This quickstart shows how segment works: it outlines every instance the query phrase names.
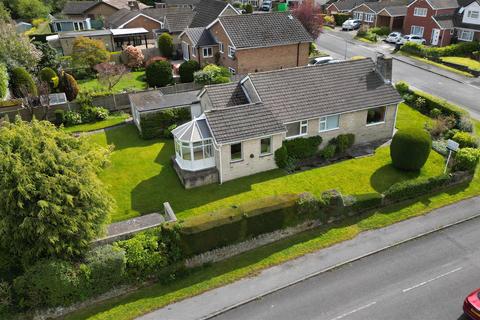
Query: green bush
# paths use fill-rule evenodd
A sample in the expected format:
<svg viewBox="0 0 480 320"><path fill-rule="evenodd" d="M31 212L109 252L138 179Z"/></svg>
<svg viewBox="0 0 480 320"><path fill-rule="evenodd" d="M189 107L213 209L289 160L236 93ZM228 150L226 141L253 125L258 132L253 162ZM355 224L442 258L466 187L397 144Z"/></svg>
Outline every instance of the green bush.
<svg viewBox="0 0 480 320"><path fill-rule="evenodd" d="M105 120L108 118L109 112L108 110L102 107L98 107L86 105L82 105L80 109L80 111L81 119L82 123L87 123Z"/></svg>
<svg viewBox="0 0 480 320"><path fill-rule="evenodd" d="M166 61L156 61L146 67L146 81L150 87L162 87L171 84L173 80L172 68L170 62Z"/></svg>
<svg viewBox="0 0 480 320"><path fill-rule="evenodd" d="M435 119L436 118L437 118L442 115L442 112L437 108L435 108L430 111L430 117Z"/></svg>
<svg viewBox="0 0 480 320"><path fill-rule="evenodd" d="M142 113L140 116L140 122L141 134L142 138L146 139L159 138L165 137L166 130L174 124L179 125L185 123L191 119L190 108L176 108L174 109L169 109L156 112Z"/></svg>
<svg viewBox="0 0 480 320"><path fill-rule="evenodd" d="M389 35L391 31L389 27L385 27L385 26L383 27L378 27L370 28L369 31L370 32L379 36L387 36Z"/></svg>
<svg viewBox="0 0 480 320"><path fill-rule="evenodd" d="M351 18L352 17L348 14L340 13L334 13L333 15L334 17L336 26L342 26L343 23L347 20Z"/></svg>
<svg viewBox="0 0 480 320"><path fill-rule="evenodd" d="M340 154L344 153L350 148L354 145L355 139L355 135L353 134L340 134L342 135L338 135L335 139L334 142L336 146L336 152Z"/></svg>
<svg viewBox="0 0 480 320"><path fill-rule="evenodd" d="M9 76L5 64L1 63L0 64L0 101L6 98L8 91L9 80Z"/></svg>
<svg viewBox="0 0 480 320"><path fill-rule="evenodd" d="M435 177L425 178L410 180L405 181L394 184L387 189L384 193L385 200L389 202L395 202L417 197L420 195L423 195L434 192L434 191L447 185L450 181L450 175L441 175Z"/></svg>
<svg viewBox="0 0 480 320"><path fill-rule="evenodd" d="M44 260L40 261L25 271L23 275L15 279L13 286L19 307L30 309L47 307L66 306L81 300L81 293L79 287L81 275L72 263L65 261L64 260Z"/></svg>
<svg viewBox="0 0 480 320"><path fill-rule="evenodd" d="M347 210L354 213L363 212L372 209L380 207L382 205L383 197L380 193L369 193L367 194L360 194L349 196L349 201L345 200L345 205L347 206Z"/></svg>
<svg viewBox="0 0 480 320"><path fill-rule="evenodd" d="M158 46L160 53L164 56L168 58L171 58L173 54L174 49L173 38L169 33L164 32L159 36L158 41Z"/></svg>
<svg viewBox="0 0 480 320"><path fill-rule="evenodd" d="M302 138L297 138L289 140L284 141L283 144L286 147L289 158L290 157L298 160L308 158L314 156L318 151L318 146L322 143L322 138L319 136L312 136L314 137Z"/></svg>
<svg viewBox="0 0 480 320"><path fill-rule="evenodd" d="M453 171L475 171L480 159L480 150L475 148L461 148L455 155L453 167Z"/></svg>
<svg viewBox="0 0 480 320"><path fill-rule="evenodd" d="M419 110L425 110L426 104L427 106L427 100L422 97L417 97L414 103L414 107ZM436 109L439 111L441 111L437 109L438 108L433 108Z"/></svg>
<svg viewBox="0 0 480 320"><path fill-rule="evenodd" d="M472 55L473 52L480 49L480 45L478 41L474 41L470 42L462 42L443 47L430 47L423 45L417 44L412 42L408 42L403 45L400 50L407 53L422 57L433 59L448 56L468 57Z"/></svg>
<svg viewBox="0 0 480 320"><path fill-rule="evenodd" d="M55 119L55 123L56 125L60 125L64 123L65 121L65 111L62 109L57 109L54 111Z"/></svg>
<svg viewBox="0 0 480 320"><path fill-rule="evenodd" d="M194 73L194 82L201 84L215 84L226 83L230 82L230 77L231 75L229 71L226 67L218 66L213 64L209 64L203 68L203 70Z"/></svg>
<svg viewBox="0 0 480 320"><path fill-rule="evenodd" d="M82 117L80 114L80 113L73 111L68 111L64 113L64 122L63 122L66 126L70 126L77 125L82 123Z"/></svg>
<svg viewBox="0 0 480 320"><path fill-rule="evenodd" d="M395 84L396 91L397 90L401 96L402 95L403 95L410 92L409 87L409 85L404 81L400 81Z"/></svg>
<svg viewBox="0 0 480 320"><path fill-rule="evenodd" d="M468 133L469 132L457 131L451 139L459 143L460 148L474 148L478 147L478 141L476 137Z"/></svg>
<svg viewBox="0 0 480 320"><path fill-rule="evenodd" d="M400 130L396 133L392 140L390 148L390 153L393 166L399 169L409 171L416 171L421 169L426 162L430 153L432 144L430 135L425 130L417 128L411 128L404 131Z"/></svg>
<svg viewBox="0 0 480 320"><path fill-rule="evenodd" d="M124 281L126 262L125 253L123 250L119 250L110 245L102 245L91 250L87 253L85 258L86 274L86 280L83 286L89 286L88 295L95 295L104 293L110 290Z"/></svg>
<svg viewBox="0 0 480 320"><path fill-rule="evenodd" d="M164 130L163 136L167 138L173 138L173 136L172 131L178 126L177 124L173 124L169 126L169 127Z"/></svg>
<svg viewBox="0 0 480 320"><path fill-rule="evenodd" d="M73 76L67 73L63 72L62 76L60 78L60 89L64 91L69 102L70 101L74 101L77 96L79 92L79 87L77 82Z"/></svg>
<svg viewBox="0 0 480 320"><path fill-rule="evenodd" d="M321 156L326 159L330 159L334 157L336 153L337 147L335 144L329 144L323 148L320 152Z"/></svg>
<svg viewBox="0 0 480 320"><path fill-rule="evenodd" d="M200 66L198 62L194 60L189 60L182 63L179 68L180 81L183 83L187 83L195 81L194 80L194 72L200 70Z"/></svg>
<svg viewBox="0 0 480 320"><path fill-rule="evenodd" d="M40 80L48 83L52 89L58 86L58 78L56 73L53 69L49 67L45 67L39 72L38 76Z"/></svg>
<svg viewBox="0 0 480 320"><path fill-rule="evenodd" d="M11 85L13 90L13 94L17 97L25 97L25 94L30 94L34 96L38 95L37 87L31 75L27 72L25 68L21 67L17 67L12 70L11 77Z"/></svg>
<svg viewBox="0 0 480 320"><path fill-rule="evenodd" d="M457 127L462 131L469 132L473 132L473 123L470 117L465 115L461 117L457 124Z"/></svg>
<svg viewBox="0 0 480 320"><path fill-rule="evenodd" d="M244 8L247 14L253 13L253 8L252 4L248 3L244 6Z"/></svg>
<svg viewBox="0 0 480 320"><path fill-rule="evenodd" d="M287 148L283 145L275 151L274 156L275 162L278 167L283 169L284 168L287 166L288 155Z"/></svg>

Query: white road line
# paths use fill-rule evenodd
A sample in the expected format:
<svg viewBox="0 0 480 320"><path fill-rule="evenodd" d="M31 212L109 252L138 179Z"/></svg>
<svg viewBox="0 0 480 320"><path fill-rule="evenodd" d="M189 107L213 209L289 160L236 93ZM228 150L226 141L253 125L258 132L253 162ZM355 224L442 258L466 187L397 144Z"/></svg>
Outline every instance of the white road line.
<svg viewBox="0 0 480 320"><path fill-rule="evenodd" d="M448 272L435 277L429 280L425 281L413 286L402 290L403 293L405 293L409 291L417 288L427 284L431 282L439 279L446 276L461 270L464 267L461 267L457 268Z"/></svg>
<svg viewBox="0 0 480 320"><path fill-rule="evenodd" d="M375 301L368 304L352 310L348 312L338 316L330 320L338 320L348 316L352 314L370 307L376 304L376 301Z"/></svg>

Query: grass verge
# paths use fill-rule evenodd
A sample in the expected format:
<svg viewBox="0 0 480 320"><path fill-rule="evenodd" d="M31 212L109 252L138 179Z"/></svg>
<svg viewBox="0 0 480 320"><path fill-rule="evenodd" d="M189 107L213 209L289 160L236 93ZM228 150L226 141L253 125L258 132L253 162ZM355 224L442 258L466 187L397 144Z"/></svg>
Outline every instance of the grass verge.
<svg viewBox="0 0 480 320"><path fill-rule="evenodd" d="M472 70L476 71L480 71L480 62L469 58L463 57L441 57L443 58L439 58L444 62L452 63L458 65L467 67Z"/></svg>
<svg viewBox="0 0 480 320"><path fill-rule="evenodd" d="M419 61L424 63L438 67L447 71L448 71L467 77L471 78L474 76L473 75L467 72L463 71L447 66L443 64L432 61L425 58L423 58L413 55L400 51L396 53Z"/></svg>

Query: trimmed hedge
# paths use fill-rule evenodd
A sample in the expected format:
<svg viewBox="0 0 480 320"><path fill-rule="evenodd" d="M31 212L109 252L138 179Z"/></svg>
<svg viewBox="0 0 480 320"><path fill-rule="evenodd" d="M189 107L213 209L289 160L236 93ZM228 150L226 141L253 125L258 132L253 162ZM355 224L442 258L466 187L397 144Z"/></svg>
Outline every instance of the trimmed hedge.
<svg viewBox="0 0 480 320"><path fill-rule="evenodd" d="M459 145L460 148L477 148L478 146L478 139L474 136L468 132L458 131L453 135L452 140L456 141Z"/></svg>
<svg viewBox="0 0 480 320"><path fill-rule="evenodd" d="M31 75L27 72L25 68L21 67L17 67L12 70L11 77L11 85L13 90L13 94L17 97L24 97L25 93L32 94L30 95L37 96L38 93L36 85Z"/></svg>
<svg viewBox="0 0 480 320"><path fill-rule="evenodd" d="M393 166L398 169L410 171L415 171L419 170L423 167L427 160L431 150L432 143L430 135L423 129L411 128L404 131L398 131L393 137L390 148L390 153Z"/></svg>
<svg viewBox="0 0 480 320"><path fill-rule="evenodd" d="M166 86L172 83L173 81L172 67L169 61L157 61L145 67L147 68L145 73L146 77L146 81L150 87L161 87Z"/></svg>
<svg viewBox="0 0 480 320"><path fill-rule="evenodd" d="M477 41L470 42L462 42L443 47L431 47L419 44L412 42L408 42L403 45L400 49L401 51L418 56L433 59L446 56L454 56L463 57L472 56L473 52L480 50L480 43Z"/></svg>
<svg viewBox="0 0 480 320"><path fill-rule="evenodd" d="M427 194L439 189L449 184L451 179L450 175L441 175L439 176L405 181L397 183L389 187L384 193L384 197L385 201L390 203L404 200L417 197L420 195Z"/></svg>
<svg viewBox="0 0 480 320"><path fill-rule="evenodd" d="M285 146L287 150L288 156L294 158L298 160L303 159L314 156L318 151L318 147L321 143L323 139L319 136L312 136L314 137L302 138L297 138L290 140L284 141L283 146Z"/></svg>
<svg viewBox="0 0 480 320"><path fill-rule="evenodd" d="M455 155L453 167L453 171L465 171L474 172L480 160L480 149L472 148L461 148Z"/></svg>
<svg viewBox="0 0 480 320"><path fill-rule="evenodd" d="M343 23L347 20L351 18L352 17L348 14L340 13L334 13L333 16L334 17L336 26L342 26Z"/></svg>
<svg viewBox="0 0 480 320"><path fill-rule="evenodd" d="M189 60L182 63L179 68L180 81L183 83L187 83L195 81L194 80L194 72L200 70L200 66L198 62L194 60Z"/></svg>
<svg viewBox="0 0 480 320"><path fill-rule="evenodd" d="M191 118L190 108L187 107L183 108L176 108L153 112L143 113L140 114L140 121L141 135L143 139L147 139L160 138L166 137L165 134L169 132L165 131L174 124L178 125L186 122L190 120Z"/></svg>

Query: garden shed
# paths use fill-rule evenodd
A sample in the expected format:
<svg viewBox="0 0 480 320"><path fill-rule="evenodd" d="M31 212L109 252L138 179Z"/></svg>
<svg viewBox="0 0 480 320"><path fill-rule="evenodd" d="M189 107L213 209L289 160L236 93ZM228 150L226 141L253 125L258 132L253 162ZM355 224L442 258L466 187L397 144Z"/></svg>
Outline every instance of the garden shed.
<svg viewBox="0 0 480 320"><path fill-rule="evenodd" d="M200 105L198 96L199 90L168 94L164 94L158 90L153 90L130 94L129 97L133 119L143 139L148 139L169 136L172 129L200 115Z"/></svg>

